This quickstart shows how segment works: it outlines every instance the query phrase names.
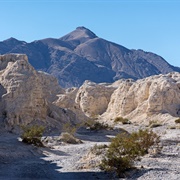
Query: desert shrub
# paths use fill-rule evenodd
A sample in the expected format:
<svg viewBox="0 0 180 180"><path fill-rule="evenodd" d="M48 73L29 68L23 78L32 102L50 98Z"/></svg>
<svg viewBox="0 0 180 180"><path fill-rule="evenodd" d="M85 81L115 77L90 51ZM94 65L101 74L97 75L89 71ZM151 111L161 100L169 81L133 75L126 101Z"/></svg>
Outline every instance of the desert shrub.
<svg viewBox="0 0 180 180"><path fill-rule="evenodd" d="M101 130L111 130L114 128L112 127L107 124L96 121L92 119L88 119L90 120L85 121L81 127L85 127L87 129L96 131Z"/></svg>
<svg viewBox="0 0 180 180"><path fill-rule="evenodd" d="M153 128L155 128L163 125L159 123L155 123L153 124L152 124L148 127Z"/></svg>
<svg viewBox="0 0 180 180"><path fill-rule="evenodd" d="M77 131L77 130L79 126L78 125L74 125L70 123L66 123L64 124L62 130L63 128L63 132L66 132L74 136Z"/></svg>
<svg viewBox="0 0 180 180"><path fill-rule="evenodd" d="M148 130L140 130L137 132L133 133L128 136L127 134L121 135L123 134L118 134L114 139L113 137L111 144L110 144L106 154L100 166L102 170L115 172L119 177L121 177L125 171L133 167L135 160L139 159L139 158L147 153L149 148L154 145L158 145L159 141L159 136L153 132Z"/></svg>
<svg viewBox="0 0 180 180"><path fill-rule="evenodd" d="M148 153L148 149L152 146L156 146L158 149L158 145L160 141L160 137L155 133L151 130L145 129L147 130L140 130L137 132L132 133L130 136L130 138L132 138L137 145L138 148L139 146L138 150L140 154L138 154L142 156Z"/></svg>
<svg viewBox="0 0 180 180"><path fill-rule="evenodd" d="M22 128L23 132L21 136L22 140L22 142L30 144L34 144L34 145L39 147L43 147L43 142L42 144L41 138L45 129L45 127L36 125L34 125L29 127L27 126L22 126Z"/></svg>
<svg viewBox="0 0 180 180"><path fill-rule="evenodd" d="M178 124L180 123L180 118L179 118L175 120L175 123Z"/></svg>
<svg viewBox="0 0 180 180"><path fill-rule="evenodd" d="M157 120L152 120L150 121L149 122L149 127L151 128L153 128L158 127L163 125L160 123L159 124Z"/></svg>
<svg viewBox="0 0 180 180"><path fill-rule="evenodd" d="M88 128L95 124L95 120L91 119L86 120L83 124L83 127L84 125L87 129Z"/></svg>
<svg viewBox="0 0 180 180"><path fill-rule="evenodd" d="M61 133L60 140L63 142L71 144L78 144L83 142L75 137L75 133L77 132L78 128L79 128L83 125L81 124L75 124L67 123L63 125L63 133Z"/></svg>
<svg viewBox="0 0 180 180"><path fill-rule="evenodd" d="M96 122L90 126L89 129L92 130L98 131L99 130L108 130L113 128L111 127L107 124L102 123L98 122Z"/></svg>
<svg viewBox="0 0 180 180"><path fill-rule="evenodd" d="M62 133L60 139L61 141L66 143L73 144L78 144L82 143L82 141L74 137L73 135L66 132L67 133Z"/></svg>
<svg viewBox="0 0 180 180"><path fill-rule="evenodd" d="M94 154L97 155L103 154L102 153L104 150L105 149L108 147L106 144L99 145L95 144L91 149L90 151Z"/></svg>
<svg viewBox="0 0 180 180"><path fill-rule="evenodd" d="M123 124L131 124L131 123L128 119L121 117L116 117L114 120L115 123L121 122Z"/></svg>
<svg viewBox="0 0 180 180"><path fill-rule="evenodd" d="M176 129L176 126L170 126L168 127L166 128L168 129Z"/></svg>

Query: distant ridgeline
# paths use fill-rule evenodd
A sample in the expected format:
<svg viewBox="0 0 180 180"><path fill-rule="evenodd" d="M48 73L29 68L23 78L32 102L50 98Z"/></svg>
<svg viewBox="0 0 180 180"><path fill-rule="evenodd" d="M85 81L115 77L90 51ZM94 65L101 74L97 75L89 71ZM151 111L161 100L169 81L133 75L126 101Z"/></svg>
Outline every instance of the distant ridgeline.
<svg viewBox="0 0 180 180"><path fill-rule="evenodd" d="M175 71L180 72L180 67L175 67L166 62L163 58L153 53L145 52L142 50L131 50L122 46L98 37L88 29L84 27L79 27L70 33L58 39L50 38L35 41L28 43L11 38L4 41L0 42L0 54L17 53L22 53L27 55L30 63L35 69L47 72L58 78L59 84L63 87L70 87L74 86L79 87L86 80L90 80L97 83L104 82L113 82L118 79L125 78L139 79L153 75L164 74Z"/></svg>

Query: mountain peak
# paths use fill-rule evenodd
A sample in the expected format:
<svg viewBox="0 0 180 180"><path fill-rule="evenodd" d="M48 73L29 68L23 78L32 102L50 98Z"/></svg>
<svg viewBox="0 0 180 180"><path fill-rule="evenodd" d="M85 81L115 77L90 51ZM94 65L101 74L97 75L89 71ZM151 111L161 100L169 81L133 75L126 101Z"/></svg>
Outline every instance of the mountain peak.
<svg viewBox="0 0 180 180"><path fill-rule="evenodd" d="M20 41L15 38L11 37L7 39L2 42L6 42L13 41L16 42L14 41L18 42Z"/></svg>
<svg viewBox="0 0 180 180"><path fill-rule="evenodd" d="M79 30L77 29L82 30L90 30L88 29L87 28L83 26L80 26L75 29Z"/></svg>
<svg viewBox="0 0 180 180"><path fill-rule="evenodd" d="M78 42L82 43L90 39L97 38L97 36L91 31L85 27L83 26L79 26L81 27L78 27L73 31L69 33L61 38L60 39L64 41L80 41Z"/></svg>
<svg viewBox="0 0 180 180"><path fill-rule="evenodd" d="M17 39L12 37L10 38L9 38L3 41L3 43L10 45L16 45L20 44L24 44L27 42L18 40Z"/></svg>

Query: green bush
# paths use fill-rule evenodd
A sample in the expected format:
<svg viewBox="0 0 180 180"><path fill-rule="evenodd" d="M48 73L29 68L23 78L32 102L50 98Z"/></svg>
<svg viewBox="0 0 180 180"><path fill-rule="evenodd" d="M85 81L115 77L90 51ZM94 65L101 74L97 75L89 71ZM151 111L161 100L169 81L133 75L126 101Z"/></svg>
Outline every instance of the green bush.
<svg viewBox="0 0 180 180"><path fill-rule="evenodd" d="M29 127L25 126L22 127L23 131L22 136L21 134L22 142L30 144L34 144L34 145L39 147L43 147L43 143L41 142L41 138L45 129L45 127L36 125L34 125Z"/></svg>
<svg viewBox="0 0 180 180"><path fill-rule="evenodd" d="M100 164L101 169L105 170L106 171L110 171L114 172L120 177L122 176L125 171L133 167L135 160L139 159L141 155L142 156L148 153L148 149L152 146L154 145L158 145L159 141L159 136L153 132L148 130L140 130L137 132L133 133L129 135L125 134L124 135L120 134L113 138L111 144L110 144L104 159L102 161L101 166Z"/></svg>
<svg viewBox="0 0 180 180"><path fill-rule="evenodd" d="M108 147L106 144L99 145L95 144L91 149L91 152L96 155L98 155L102 154L102 153L104 150L105 149Z"/></svg>
<svg viewBox="0 0 180 180"><path fill-rule="evenodd" d="M77 125L74 125L70 123L65 123L63 126L63 132L66 132L74 136L77 131L78 127Z"/></svg>
<svg viewBox="0 0 180 180"><path fill-rule="evenodd" d="M179 118L175 120L175 123L178 124L180 123L180 118Z"/></svg>
<svg viewBox="0 0 180 180"><path fill-rule="evenodd" d="M71 134L67 132L63 133L62 133L60 137L60 140L63 142L71 144L78 144L82 143L82 141L76 138Z"/></svg>
<svg viewBox="0 0 180 180"><path fill-rule="evenodd" d="M83 127L84 126L87 128L93 126L95 124L95 120L93 119L89 119L87 120L83 123Z"/></svg>
<svg viewBox="0 0 180 180"><path fill-rule="evenodd" d="M72 124L68 122L69 123L65 123L63 126L62 130L63 132L61 133L60 140L63 142L71 144L77 144L82 143L82 141L76 138L75 135L78 129L84 125L82 123L76 124Z"/></svg>
<svg viewBox="0 0 180 180"><path fill-rule="evenodd" d="M115 123L121 122L123 124L131 124L131 123L128 119L121 117L116 117L114 120Z"/></svg>
<svg viewBox="0 0 180 180"><path fill-rule="evenodd" d="M107 124L102 123L98 122L96 122L88 127L90 128L88 129L97 131L100 130L108 130L113 128L111 127Z"/></svg>

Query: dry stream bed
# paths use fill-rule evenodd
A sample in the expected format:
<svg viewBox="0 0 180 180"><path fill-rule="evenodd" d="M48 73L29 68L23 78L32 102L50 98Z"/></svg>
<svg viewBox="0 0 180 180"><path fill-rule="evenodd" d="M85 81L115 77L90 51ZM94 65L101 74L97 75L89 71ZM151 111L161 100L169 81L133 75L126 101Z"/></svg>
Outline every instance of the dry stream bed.
<svg viewBox="0 0 180 180"><path fill-rule="evenodd" d="M92 180L101 179L105 180L114 179L119 179L112 177L106 173L100 171L99 167L93 167L93 160L91 162L92 166L86 166L86 161L82 161L83 159L94 145L108 144L111 136L112 138L117 132L110 131L96 132L85 131L77 133L77 137L82 140L83 143L79 144L58 144L56 141L48 144L49 147L42 148L38 148L31 145L27 145L18 140L18 136L5 132L1 132L0 137L0 179L5 180L33 180L40 179L44 180L49 179L58 180ZM169 129L165 126L161 126L154 129L161 137L163 147L161 153L156 155L146 155L140 161L136 163L137 170L130 172L131 177L123 179L154 180L180 180L180 129ZM127 125L121 126L130 132L131 132L140 128L139 126Z"/></svg>

